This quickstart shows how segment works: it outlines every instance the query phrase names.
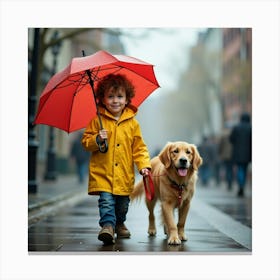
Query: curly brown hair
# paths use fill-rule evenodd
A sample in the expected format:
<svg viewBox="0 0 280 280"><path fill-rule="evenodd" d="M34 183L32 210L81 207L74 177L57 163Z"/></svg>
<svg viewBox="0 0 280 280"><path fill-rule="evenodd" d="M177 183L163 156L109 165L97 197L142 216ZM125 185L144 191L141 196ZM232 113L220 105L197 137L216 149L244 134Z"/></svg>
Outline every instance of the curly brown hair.
<svg viewBox="0 0 280 280"><path fill-rule="evenodd" d="M109 74L102 78L97 85L96 92L96 96L98 100L98 104L104 106L103 102L102 101L104 97L105 92L109 90L113 86L114 90L119 89L117 88L123 87L126 93L127 105L131 103L131 99L135 96L135 90L134 86L131 81L127 79L125 75L117 74Z"/></svg>

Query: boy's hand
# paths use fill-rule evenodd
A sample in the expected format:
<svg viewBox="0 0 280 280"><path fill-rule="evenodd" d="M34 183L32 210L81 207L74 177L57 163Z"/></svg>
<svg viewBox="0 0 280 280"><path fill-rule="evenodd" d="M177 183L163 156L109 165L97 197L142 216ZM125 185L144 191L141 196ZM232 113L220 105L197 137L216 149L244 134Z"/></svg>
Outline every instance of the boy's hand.
<svg viewBox="0 0 280 280"><path fill-rule="evenodd" d="M109 138L108 137L107 132L109 132L105 129L103 129L99 131L98 140L99 142L103 143L105 139Z"/></svg>
<svg viewBox="0 0 280 280"><path fill-rule="evenodd" d="M140 172L141 175L144 176L144 177L149 175L150 170L147 168L143 168Z"/></svg>

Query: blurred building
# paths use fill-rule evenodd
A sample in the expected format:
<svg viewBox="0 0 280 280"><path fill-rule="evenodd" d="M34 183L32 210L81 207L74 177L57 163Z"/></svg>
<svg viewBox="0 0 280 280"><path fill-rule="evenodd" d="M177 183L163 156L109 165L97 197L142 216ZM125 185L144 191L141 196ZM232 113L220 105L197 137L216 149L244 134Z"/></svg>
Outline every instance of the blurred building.
<svg viewBox="0 0 280 280"><path fill-rule="evenodd" d="M191 52L190 65L185 76L188 81L187 86L192 92L192 98L196 104L203 108L196 116L196 123L197 131L193 130L193 135L196 135L196 139L205 136L211 136L219 134L225 122L231 124L238 122L241 113L245 111L252 113L252 32L251 28L209 28L199 34L197 43L193 47Z"/></svg>
<svg viewBox="0 0 280 280"><path fill-rule="evenodd" d="M249 28L208 28L199 33L198 39L196 43L192 48L190 52L190 62L188 68L182 77L182 82L181 87L186 89L185 100L183 100L185 108L192 112L192 119L196 119L194 126L189 119L185 119L185 126L188 127L188 133L194 141L198 141L204 136L211 136L218 135L221 131L225 122L234 124L239 120L239 116L243 111L252 112L252 30ZM193 110L193 108L200 108L200 110Z"/></svg>
<svg viewBox="0 0 280 280"><path fill-rule="evenodd" d="M205 65L207 65L207 75L205 81L206 86L205 89L205 98L207 98L208 108L209 113L203 130L205 135L213 135L217 134L221 131L223 124L222 112L221 99L221 92L222 70L222 53L223 49L222 34L222 29L216 28L208 28L205 32L200 34L199 38L198 43L203 45L205 60Z"/></svg>
<svg viewBox="0 0 280 280"><path fill-rule="evenodd" d="M252 28L222 28L223 44L223 70L222 97L224 116L224 120L227 122L237 122L241 113L245 111L252 113Z"/></svg>

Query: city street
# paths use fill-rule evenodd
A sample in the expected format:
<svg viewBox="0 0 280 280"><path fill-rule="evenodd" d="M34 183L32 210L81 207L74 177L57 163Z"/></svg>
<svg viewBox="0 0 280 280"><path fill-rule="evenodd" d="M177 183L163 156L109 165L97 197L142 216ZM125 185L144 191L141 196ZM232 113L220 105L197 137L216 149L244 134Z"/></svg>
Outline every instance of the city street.
<svg viewBox="0 0 280 280"><path fill-rule="evenodd" d="M160 223L160 218L157 219L157 234L154 238L147 235L148 219L144 201L131 203L126 223L131 233L131 239L117 239L116 244L104 246L97 238L100 228L98 224L99 217L97 203L98 197L86 195L86 185L82 185L72 198L69 194L67 199L55 202L52 206L44 205L39 209L29 212L29 218L28 241L29 253L48 252L63 252L96 253L100 252L107 253L134 253L139 254L172 253L209 254L214 253L233 254L237 253L250 254L252 249L251 238L252 234L251 203L251 188L247 187L245 198L237 198L235 190L229 192L224 185L203 187L199 185L192 203L186 227L188 241L178 246L167 245L167 240ZM75 179L71 178L67 184L71 190L71 183L75 187ZM56 183L49 183L49 190L57 188ZM154 212L160 217L159 204Z"/></svg>
<svg viewBox="0 0 280 280"><path fill-rule="evenodd" d="M1 105L0 264L0 280L52 280L144 280L280 280L280 255L279 120L279 33L280 1L151 1L148 6L145 1L57 1L55 6L50 2L10 1L4 0L0 2L1 24ZM133 170L136 174L136 183L142 179L150 165L148 160L159 155L165 169L177 170L178 180L164 169L157 170L153 162L151 168L155 180L165 180L166 187L178 192L178 206L183 201L184 188L190 188L192 171L197 172L198 180L188 213L184 230L187 240L178 245L168 245L169 236L165 235L160 202L155 206L156 236L148 236L148 212L144 198L130 202L125 224L132 235L128 238L117 238L113 245L105 245L98 239L100 215L106 206L99 209L99 196L88 195L93 187L114 189L114 193L127 194L126 187L132 186ZM177 155L177 163L165 162L164 150L167 144L177 141L185 141L197 148L198 156L193 146L182 149L170 148L167 159ZM174 209L175 223L178 219L178 209Z"/></svg>

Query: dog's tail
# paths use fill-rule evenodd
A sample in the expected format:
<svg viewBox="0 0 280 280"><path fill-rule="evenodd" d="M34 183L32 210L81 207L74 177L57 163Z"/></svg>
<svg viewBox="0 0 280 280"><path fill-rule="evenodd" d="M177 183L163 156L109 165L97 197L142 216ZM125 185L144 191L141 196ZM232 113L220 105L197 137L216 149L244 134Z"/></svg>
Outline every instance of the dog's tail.
<svg viewBox="0 0 280 280"><path fill-rule="evenodd" d="M144 192L144 187L143 180L140 180L134 187L134 188L131 194L130 193L130 197L131 201L133 201L137 199L137 200L141 198L143 196Z"/></svg>

